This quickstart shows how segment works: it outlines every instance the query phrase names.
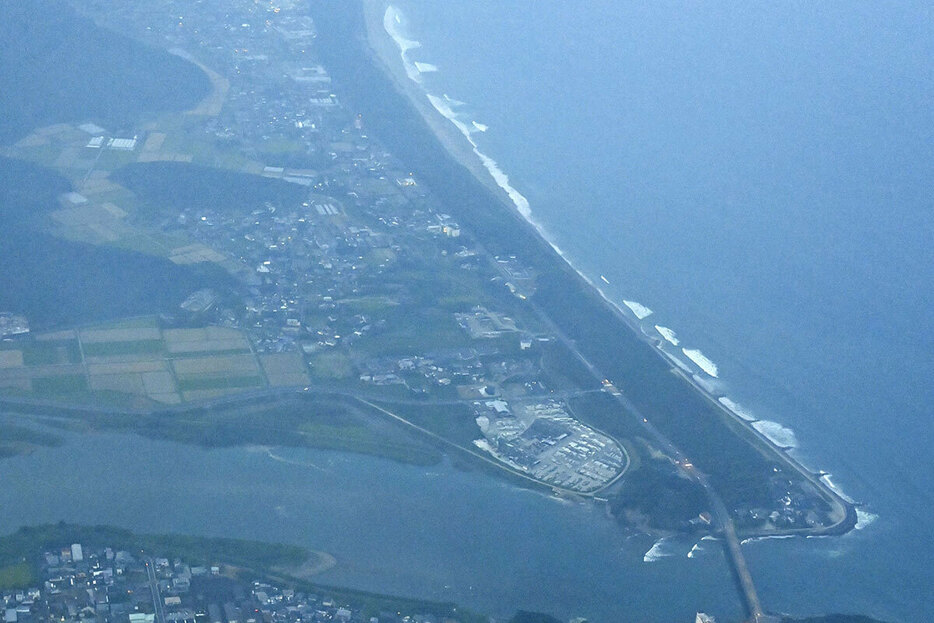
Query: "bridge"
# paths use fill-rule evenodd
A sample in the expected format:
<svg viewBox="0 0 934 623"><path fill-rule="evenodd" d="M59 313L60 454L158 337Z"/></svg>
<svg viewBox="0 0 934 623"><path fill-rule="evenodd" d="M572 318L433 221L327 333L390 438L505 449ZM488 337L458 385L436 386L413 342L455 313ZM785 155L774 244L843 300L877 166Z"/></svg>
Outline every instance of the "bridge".
<svg viewBox="0 0 934 623"><path fill-rule="evenodd" d="M644 428L660 447L672 458L685 474L702 487L710 503L714 522L725 540L728 557L736 574L746 609L750 616L749 623L778 623L781 618L768 615L763 611L750 573L748 569L732 519L724 503L710 483L706 475L695 467L688 457L679 449L660 431L642 413L622 392L614 391L610 394L623 406L624 410L636 417ZM606 378L592 363L588 361L575 345L546 314L533 302L529 301L539 317L549 328L568 348L599 382Z"/></svg>

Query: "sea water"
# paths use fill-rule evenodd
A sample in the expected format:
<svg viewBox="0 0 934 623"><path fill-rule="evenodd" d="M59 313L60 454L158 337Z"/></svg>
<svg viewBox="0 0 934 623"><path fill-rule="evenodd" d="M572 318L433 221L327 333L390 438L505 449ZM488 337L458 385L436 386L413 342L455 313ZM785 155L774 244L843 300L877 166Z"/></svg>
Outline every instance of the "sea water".
<svg viewBox="0 0 934 623"><path fill-rule="evenodd" d="M522 213L583 273L657 339L673 362L705 381L718 398L812 468L826 471L845 494L864 504L857 530L843 538L763 540L745 546L766 609L799 614L854 611L907 622L934 617L934 553L931 443L934 438L934 209L930 179L934 179L934 19L925 3L782 3L771 5L588 2L462 3L397 0L389 13L398 35L419 43L405 54L426 97L455 124Z"/></svg>

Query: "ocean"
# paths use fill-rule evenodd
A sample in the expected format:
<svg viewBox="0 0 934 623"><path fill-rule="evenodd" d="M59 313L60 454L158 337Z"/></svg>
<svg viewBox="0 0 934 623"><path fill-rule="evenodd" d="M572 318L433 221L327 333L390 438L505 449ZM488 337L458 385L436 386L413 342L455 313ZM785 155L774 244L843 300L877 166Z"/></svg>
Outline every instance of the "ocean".
<svg viewBox="0 0 934 623"><path fill-rule="evenodd" d="M803 615L833 611L858 612L900 622L934 618L931 507L934 473L929 446L934 437L934 208L930 182L934 174L934 16L924 3L783 3L772 6L615 2L461 3L396 0L385 5L384 30L395 39L409 78L437 111L451 122L499 185L563 255L683 365L732 408L860 505L858 529L843 538L766 540L747 544L746 552L766 610Z"/></svg>

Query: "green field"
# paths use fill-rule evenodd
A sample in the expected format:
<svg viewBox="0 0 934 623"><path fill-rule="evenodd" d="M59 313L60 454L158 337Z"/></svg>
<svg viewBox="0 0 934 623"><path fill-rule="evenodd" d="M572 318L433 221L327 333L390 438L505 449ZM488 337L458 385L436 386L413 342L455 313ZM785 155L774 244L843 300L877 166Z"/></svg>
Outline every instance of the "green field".
<svg viewBox="0 0 934 623"><path fill-rule="evenodd" d="M35 576L31 566L25 562L20 562L0 567L0 590L11 590L27 588L35 584Z"/></svg>
<svg viewBox="0 0 934 623"><path fill-rule="evenodd" d="M354 374L354 369L350 359L345 353L333 352L321 353L317 354L310 360L310 367L313 375L320 378L331 379L344 379L351 378Z"/></svg>
<svg viewBox="0 0 934 623"><path fill-rule="evenodd" d="M76 339L48 341L41 341L33 339L0 343L0 350L22 350L24 365L72 364L82 362L78 343Z"/></svg>
<svg viewBox="0 0 934 623"><path fill-rule="evenodd" d="M430 405L395 404L389 402L378 405L402 417L411 423L430 431L451 442L467 448L472 448L472 441L482 436L476 423L474 414L466 404L447 405Z"/></svg>

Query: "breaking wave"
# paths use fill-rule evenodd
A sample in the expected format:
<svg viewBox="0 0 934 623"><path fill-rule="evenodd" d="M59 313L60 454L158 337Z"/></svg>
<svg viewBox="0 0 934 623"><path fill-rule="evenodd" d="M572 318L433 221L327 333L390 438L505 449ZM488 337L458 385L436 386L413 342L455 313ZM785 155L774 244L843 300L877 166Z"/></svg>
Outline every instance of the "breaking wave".
<svg viewBox="0 0 934 623"><path fill-rule="evenodd" d="M821 472L820 479L826 486L843 499L849 503L854 503L854 500L849 496L833 481L830 473L826 472Z"/></svg>
<svg viewBox="0 0 934 623"><path fill-rule="evenodd" d="M754 542L759 542L768 540L796 538L797 535L771 535L752 537L742 540L740 544L746 544Z"/></svg>
<svg viewBox="0 0 934 623"><path fill-rule="evenodd" d="M878 519L878 515L864 510L857 507L856 509L857 521L853 529L860 530L864 529L873 523Z"/></svg>
<svg viewBox="0 0 934 623"><path fill-rule="evenodd" d="M676 336L676 332L671 329L659 325L655 325L655 328L662 337L671 344L675 346L679 346L680 342Z"/></svg>
<svg viewBox="0 0 934 623"><path fill-rule="evenodd" d="M669 541L665 538L661 538L653 544L653 545L644 555L643 562L647 563L654 562L662 558L675 555L675 552L671 548Z"/></svg>
<svg viewBox="0 0 934 623"><path fill-rule="evenodd" d="M682 348L682 352L707 374L715 378L718 378L718 368L716 364L708 358L698 349L692 349Z"/></svg>
<svg viewBox="0 0 934 623"><path fill-rule="evenodd" d="M753 422L757 420L757 418L739 404L726 396L718 397L718 401L726 408L739 417L749 422Z"/></svg>
<svg viewBox="0 0 934 623"><path fill-rule="evenodd" d="M640 321L652 314L653 312L650 308L638 302L629 300L623 300L623 302Z"/></svg>
<svg viewBox="0 0 934 623"><path fill-rule="evenodd" d="M794 431L776 422L765 420L759 420L750 425L771 441L772 443L781 448L796 448L798 443Z"/></svg>
<svg viewBox="0 0 934 623"><path fill-rule="evenodd" d="M421 73L437 72L438 68L436 65L429 63L415 61L414 64L415 68Z"/></svg>
<svg viewBox="0 0 934 623"><path fill-rule="evenodd" d="M466 106L466 102L461 101L450 97L446 94L443 94L443 98L450 104L453 106Z"/></svg>
<svg viewBox="0 0 934 623"><path fill-rule="evenodd" d="M395 7L391 5L386 10L384 17L383 24L386 31L394 41L400 50L400 54L407 76L416 83L421 83L420 72L415 63L411 62L408 57L408 51L422 47L419 41L406 38L402 32L403 21L401 12Z"/></svg>

